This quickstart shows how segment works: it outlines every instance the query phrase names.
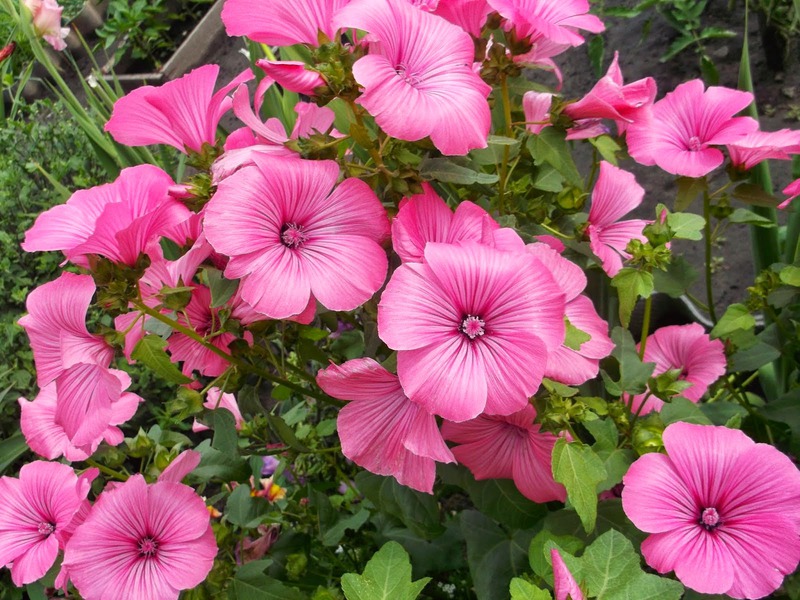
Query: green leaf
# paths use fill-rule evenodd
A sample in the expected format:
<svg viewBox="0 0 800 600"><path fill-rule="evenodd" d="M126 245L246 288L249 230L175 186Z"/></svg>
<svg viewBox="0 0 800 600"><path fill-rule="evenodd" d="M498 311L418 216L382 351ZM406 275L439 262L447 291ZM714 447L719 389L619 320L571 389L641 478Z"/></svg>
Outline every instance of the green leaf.
<svg viewBox="0 0 800 600"><path fill-rule="evenodd" d="M620 482L635 459L635 455L630 449L617 448L619 433L613 421L609 419L598 419L593 421L584 421L583 425L587 428L595 439L595 443L592 448L599 458L603 461L603 465L607 473L607 477L597 485L597 493L608 490Z"/></svg>
<svg viewBox="0 0 800 600"><path fill-rule="evenodd" d="M432 573L453 572L466 567L466 557L464 551L465 541L457 518L448 520L445 532L431 541L427 541L416 535L408 529L394 525L393 520L386 516L379 513L371 518L371 523L375 525L380 541L384 538L396 541L402 545L412 557L412 576L419 577Z"/></svg>
<svg viewBox="0 0 800 600"><path fill-rule="evenodd" d="M565 486L569 501L578 514L587 533L591 532L595 527L597 512L597 485L605 479L608 475L600 458L593 452L591 448L577 441L570 443L563 439L559 439L554 446L552 457L552 468L554 479Z"/></svg>
<svg viewBox="0 0 800 600"><path fill-rule="evenodd" d="M655 367L655 363L643 363L639 357L636 345L630 332L622 327L616 327L612 330L611 339L615 344L615 348L612 352L612 356L616 358L619 364L620 378L616 385L617 390L609 392L618 397L622 392L637 393L642 393L646 390L647 382ZM608 388L608 379L604 376Z"/></svg>
<svg viewBox="0 0 800 600"><path fill-rule="evenodd" d="M399 543L391 541L385 544L368 562L362 575L358 575L350 573L344 574L341 579L342 588L348 600L413 600L418 597L431 578L426 577L415 582L412 580L411 566L408 555Z"/></svg>
<svg viewBox="0 0 800 600"><path fill-rule="evenodd" d="M493 135L490 135L487 139L487 147L471 151L470 155L477 165L493 165L500 164L507 148L509 152L509 158L512 159L516 157L519 151L520 141L513 138Z"/></svg>
<svg viewBox="0 0 800 600"><path fill-rule="evenodd" d="M800 438L800 389L795 389L776 400L770 401L758 409L760 414L770 420L788 425L792 433L795 438Z"/></svg>
<svg viewBox="0 0 800 600"><path fill-rule="evenodd" d="M607 135L602 135L596 138L589 138L588 140L597 150L603 159L616 166L617 164L617 153L621 151L621 146L611 137Z"/></svg>
<svg viewBox="0 0 800 600"><path fill-rule="evenodd" d="M548 590L543 590L537 587L523 579L519 578L512 578L510 585L511 600L552 600L552 596Z"/></svg>
<svg viewBox="0 0 800 600"><path fill-rule="evenodd" d="M773 195L768 193L759 185L751 183L742 183L737 186L730 195L735 198L741 201L754 206L775 208L781 201Z"/></svg>
<svg viewBox="0 0 800 600"><path fill-rule="evenodd" d="M744 208L737 208L728 217L729 221L733 223L749 224L761 227L770 228L776 227L776 224L770 219L757 214L754 212Z"/></svg>
<svg viewBox="0 0 800 600"><path fill-rule="evenodd" d="M300 442L295 432L286 422L281 416L273 414L268 414L267 419L270 427L283 443L295 450L302 452L309 452L310 450L306 445Z"/></svg>
<svg viewBox="0 0 800 600"><path fill-rule="evenodd" d="M357 513L343 517L337 521L334 525L325 531L322 536L322 543L326 546L334 546L338 545L347 530L358 531L368 520L370 516L370 512L366 508L362 507Z"/></svg>
<svg viewBox="0 0 800 600"><path fill-rule="evenodd" d="M247 529L257 527L261 522L263 517L268 510L269 505L267 500L263 498L257 497L251 495L251 489L249 484L241 484L236 487L228 498L224 512L226 519L232 524Z"/></svg>
<svg viewBox="0 0 800 600"><path fill-rule="evenodd" d="M742 371L754 371L767 364L781 357L781 351L773 346L760 341L753 346L739 350L732 355L729 359L730 366L729 371L733 372Z"/></svg>
<svg viewBox="0 0 800 600"><path fill-rule="evenodd" d="M674 237L679 239L698 240L702 239L702 231L705 225L705 219L701 216L690 213L680 212L668 213L667 219L667 223L672 231Z"/></svg>
<svg viewBox="0 0 800 600"><path fill-rule="evenodd" d="M421 163L419 169L420 176L426 180L435 180L447 183L451 183L467 185L478 183L478 184L491 185L499 180L498 175L482 173L468 167L459 165L447 158L426 158Z"/></svg>
<svg viewBox="0 0 800 600"><path fill-rule="evenodd" d="M549 582L553 581L553 572L549 554L550 555L549 549L554 542L558 547L570 553L574 554L581 550L585 547L585 541L571 535L557 535L545 528L536 535L531 541L529 548L529 563L533 571L539 576Z"/></svg>
<svg viewBox="0 0 800 600"><path fill-rule="evenodd" d="M271 564L271 560L252 561L239 567L229 589L229 599L234 600L303 600L307 597L296 589L287 586L281 582L264 574L263 571Z"/></svg>
<svg viewBox="0 0 800 600"><path fill-rule="evenodd" d="M660 57L659 61L663 63L669 61L682 51L689 47L695 41L693 36L689 34L684 34L674 41L670 46L667 52Z"/></svg>
<svg viewBox="0 0 800 600"><path fill-rule="evenodd" d="M699 178L679 177L677 183L678 188L674 210L679 212L684 211L691 205L697 196L708 189L706 178Z"/></svg>
<svg viewBox="0 0 800 600"><path fill-rule="evenodd" d="M405 526L418 535L426 539L431 539L441 534L444 529L440 522L439 507L434 497L430 495L421 493L401 485L393 477L383 477L364 472L360 472L355 479L357 488L380 510L399 519Z"/></svg>
<svg viewBox="0 0 800 600"><path fill-rule="evenodd" d="M800 287L800 267L789 265L780 269L779 275L781 282L787 285L795 287Z"/></svg>
<svg viewBox="0 0 800 600"><path fill-rule="evenodd" d="M566 133L553 127L547 127L538 135L533 135L529 137L526 145L537 166L548 164L554 168L572 185L579 188L583 188L583 181L576 167L569 148L565 139Z"/></svg>
<svg viewBox="0 0 800 600"><path fill-rule="evenodd" d="M697 404L685 398L677 397L670 402L664 405L660 412L660 417L665 426L675 422L682 421L698 424L708 425L712 424L709 418L702 412Z"/></svg>
<svg viewBox="0 0 800 600"><path fill-rule="evenodd" d="M756 324L755 319L746 306L742 304L736 303L728 306L725 312L710 333L711 338L717 338L728 337L733 333L740 330L753 330Z"/></svg>
<svg viewBox="0 0 800 600"><path fill-rule="evenodd" d="M631 315L638 299L647 297L653 292L654 286L654 279L652 274L647 272L641 271L628 267L619 271L615 277L611 280L611 286L617 288L619 300L619 315L620 321L625 328L629 325Z"/></svg>
<svg viewBox="0 0 800 600"><path fill-rule="evenodd" d="M201 453L201 460L198 466L188 475L191 481L206 482L214 478L228 482L233 481L243 482L247 480L251 474L247 462L238 455L232 455L224 453L212 447L210 440L205 440L194 449Z"/></svg>
<svg viewBox="0 0 800 600"><path fill-rule="evenodd" d="M613 450L617 448L619 437L619 433L617 428L613 421L609 419L598 419L591 421L585 421L583 424L595 439L595 443L592 447L596 450Z"/></svg>
<svg viewBox="0 0 800 600"><path fill-rule="evenodd" d="M155 335L147 335L138 342L131 355L131 359L141 362L152 370L161 378L168 382L176 384L181 384L190 383L192 380L181 373L175 363L171 362L165 351L168 342Z"/></svg>
<svg viewBox="0 0 800 600"><path fill-rule="evenodd" d="M531 182L531 186L536 189L555 193L560 192L563 188L564 177L554 168L546 163L537 168L534 180Z"/></svg>
<svg viewBox="0 0 800 600"><path fill-rule="evenodd" d="M603 35L595 35L589 40L588 47L588 53L591 64L597 78L601 78L603 75L603 63L605 52L605 45Z"/></svg>
<svg viewBox="0 0 800 600"><path fill-rule="evenodd" d="M591 335L583 331L572 325L568 318L564 318L566 329L566 335L564 345L572 350L579 351L582 345L583 344L591 340Z"/></svg>
<svg viewBox="0 0 800 600"><path fill-rule="evenodd" d="M703 54L700 58L700 68L703 80L709 86L719 84L719 72L716 66L709 56Z"/></svg>
<svg viewBox="0 0 800 600"><path fill-rule="evenodd" d="M239 280L232 280L224 278L222 272L216 269L210 268L204 268L211 294L211 307L216 308L222 306L232 298L237 289L239 284Z"/></svg>
<svg viewBox="0 0 800 600"><path fill-rule="evenodd" d="M687 260L680 256L673 256L672 259L666 271L658 270L654 270L654 286L656 291L668 294L670 297L677 298L684 294L692 285L698 276L698 272Z"/></svg>
<svg viewBox="0 0 800 600"><path fill-rule="evenodd" d="M238 442L238 435L235 426L235 419L233 414L228 410L224 408L218 408L212 411L209 419L210 425L214 432L212 443L212 447L221 452L230 455L239 455Z"/></svg>
<svg viewBox="0 0 800 600"><path fill-rule="evenodd" d="M19 430L6 439L0 441L0 474L4 473L6 469L28 450L28 447L24 437Z"/></svg>

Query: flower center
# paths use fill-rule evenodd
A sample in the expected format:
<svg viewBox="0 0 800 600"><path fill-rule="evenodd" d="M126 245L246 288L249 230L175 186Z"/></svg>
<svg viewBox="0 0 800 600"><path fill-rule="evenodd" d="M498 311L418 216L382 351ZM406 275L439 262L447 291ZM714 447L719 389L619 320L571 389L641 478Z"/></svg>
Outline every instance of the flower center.
<svg viewBox="0 0 800 600"><path fill-rule="evenodd" d="M702 511L700 519L700 523L707 531L711 531L720 525L720 516L715 508L706 508Z"/></svg>
<svg viewBox="0 0 800 600"><path fill-rule="evenodd" d="M400 64L395 67L395 71L399 77L400 77L407 83L413 87L421 83L423 78L418 74L409 71L405 65Z"/></svg>
<svg viewBox="0 0 800 600"><path fill-rule="evenodd" d="M138 543L138 551L140 556L147 558L155 556L158 548L158 542L151 537L143 537Z"/></svg>
<svg viewBox="0 0 800 600"><path fill-rule="evenodd" d="M467 315L463 320L458 330L472 340L485 334L485 321L480 318L480 317L472 315Z"/></svg>
<svg viewBox="0 0 800 600"><path fill-rule="evenodd" d="M52 534L55 530L55 525L49 522L40 522L37 529L39 534L46 537Z"/></svg>
<svg viewBox="0 0 800 600"><path fill-rule="evenodd" d="M289 248L295 249L303 245L308 240L308 235L302 225L298 225L294 223L285 223L281 230L281 240L282 244Z"/></svg>
<svg viewBox="0 0 800 600"><path fill-rule="evenodd" d="M703 144L698 136L691 136L688 141L688 149L694 152L702 150Z"/></svg>

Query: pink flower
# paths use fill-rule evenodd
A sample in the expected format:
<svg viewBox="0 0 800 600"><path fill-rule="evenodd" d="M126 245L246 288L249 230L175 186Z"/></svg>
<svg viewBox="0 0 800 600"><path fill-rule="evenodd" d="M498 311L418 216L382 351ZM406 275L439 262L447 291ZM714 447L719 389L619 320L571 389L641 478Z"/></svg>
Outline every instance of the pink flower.
<svg viewBox="0 0 800 600"><path fill-rule="evenodd" d="M537 411L530 405L526 405L522 410L507 416L494 416L482 415L473 420L460 423L445 422L441 428L444 438L457 444L452 450L457 461L470 469L476 480L501 478L512 479L520 492L532 501L540 503L556 500L563 502L566 498L565 488L553 480L551 454L557 439L553 434L540 431L540 426L533 423Z"/></svg>
<svg viewBox="0 0 800 600"><path fill-rule="evenodd" d="M468 242L458 245L427 243L423 263L404 263L394 273L382 295L378 310L378 333L389 347L398 351L398 376L407 396L431 412L453 421L466 421L485 411L491 414L510 414L522 409L541 382L549 353L564 341L563 296L548 269L533 257L523 253L506 252Z"/></svg>
<svg viewBox="0 0 800 600"><path fill-rule="evenodd" d="M792 154L800 154L800 131L785 129L773 132L755 131L727 147L732 164L739 169L747 170L766 159L790 160Z"/></svg>
<svg viewBox="0 0 800 600"><path fill-rule="evenodd" d="M584 600L584 595L574 577L568 568L557 549L551 548L551 560L553 569L554 583L554 592L555 600Z"/></svg>
<svg viewBox="0 0 800 600"><path fill-rule="evenodd" d="M232 393L224 393L217 387L212 387L208 392L203 406L209 410L226 409L234 416L236 429L240 430L244 420L235 397ZM209 428L195 419L192 426L192 431L196 432L207 431Z"/></svg>
<svg viewBox="0 0 800 600"><path fill-rule="evenodd" d="M455 243L461 241L470 240L480 243L491 243L491 235L499 226L486 211L473 203L468 201L460 202L454 214L428 183L423 183L423 193L402 200L397 214L392 223L392 241L395 251L404 262L422 262L425 246L429 242Z"/></svg>
<svg viewBox="0 0 800 600"><path fill-rule="evenodd" d="M669 173L690 177L702 177L721 165L724 159L722 152L711 146L735 143L758 129L758 122L750 117L737 117L733 116L749 105L753 99L750 93L722 87L713 86L705 90L702 80L693 80L682 84L653 105L651 118L636 121L628 128L627 141L630 155L641 164L658 166Z"/></svg>
<svg viewBox="0 0 800 600"><path fill-rule="evenodd" d="M689 325L678 325L659 328L647 340L643 361L657 363L652 376L654 377L673 369L680 369L681 373L678 379L693 384L682 391L679 395L694 402L698 402L710 385L725 373L726 363L723 344L720 340L711 340L701 325L694 323ZM664 402L654 396L649 396L639 414L646 414L653 411L660 411ZM633 396L631 408L635 413L642 404L646 394Z"/></svg>
<svg viewBox="0 0 800 600"><path fill-rule="evenodd" d="M152 240L164 236L182 244L185 240L180 238L181 225L193 215L186 207L168 194L174 183L169 175L151 164L123 169L115 182L75 192L66 204L56 206L39 215L32 228L28 230L22 248L27 251L62 250L68 260L81 267L90 267L89 254L99 255L115 262L133 266L140 255Z"/></svg>
<svg viewBox="0 0 800 600"><path fill-rule="evenodd" d="M0 477L0 566L10 566L13 583L18 587L41 579L54 564L60 548L64 546L64 533L89 492L92 477L79 478L71 468L63 464L35 461L22 466L18 478Z"/></svg>
<svg viewBox="0 0 800 600"><path fill-rule="evenodd" d="M791 183L785 188L781 192L789 197L777 206L778 209L785 209L791 202L795 198L800 194L800 178Z"/></svg>
<svg viewBox="0 0 800 600"><path fill-rule="evenodd" d="M526 127L530 132L538 135L545 128L551 125L550 120L550 109L554 95L555 94L535 91L527 91L523 96L523 109L526 123Z"/></svg>
<svg viewBox="0 0 800 600"><path fill-rule="evenodd" d="M136 394L124 392L131 384L130 377L122 371L102 367L98 365L78 364L68 369L52 382L43 386L35 399L31 402L23 397L19 398L21 410L21 430L28 444L34 452L48 459L55 459L62 456L71 461L82 461L92 455L103 440L112 445L119 445L123 440L123 433L117 426L132 418L143 399Z"/></svg>
<svg viewBox="0 0 800 600"><path fill-rule="evenodd" d="M615 52L613 60L605 76L601 78L588 94L579 101L566 106L563 113L575 120L590 119L615 119L619 133L623 132L629 124L642 117L650 108L655 98L656 92L656 84L654 79L650 77L642 79L624 86L622 75L618 62L618 52Z"/></svg>
<svg viewBox="0 0 800 600"><path fill-rule="evenodd" d="M192 450L185 450L178 455L158 476L158 481L167 481L179 483L199 465L202 456L199 452ZM211 389L219 391L217 387Z"/></svg>
<svg viewBox="0 0 800 600"><path fill-rule="evenodd" d="M318 72L307 69L305 63L298 61L271 61L264 59L258 59L255 64L263 70L267 76L289 91L310 96L314 96L314 89L326 85L325 81Z"/></svg>
<svg viewBox="0 0 800 600"><path fill-rule="evenodd" d="M634 238L646 243L647 239L642 232L649 221L637 219L619 222L620 218L641 204L645 190L637 183L633 174L622 170L601 160L599 175L592 194L586 233L589 239L592 252L599 258L603 269L609 277L614 277L622 268L622 262L631 257L625 250L630 241Z"/></svg>
<svg viewBox="0 0 800 600"><path fill-rule="evenodd" d="M488 15L492 11L486 0L439 0L434 13L450 22L459 26L474 37L479 38Z"/></svg>
<svg viewBox="0 0 800 600"><path fill-rule="evenodd" d="M491 89L472 69L474 46L472 38L460 28L439 17L415 8L403 0L356 0L337 13L336 20L340 27L351 27L369 32L370 53L356 62L353 67L354 78L365 90L357 101L367 110L386 133L401 140L415 141L429 136L434 145L444 154L463 155L472 149L485 147L490 125L490 110L486 99Z"/></svg>
<svg viewBox="0 0 800 600"><path fill-rule="evenodd" d="M363 358L348 361L341 366L331 365L317 374L317 383L328 394L336 398L351 401L338 413L337 426L344 456L374 474L394 476L400 484L431 494L435 477L435 462L454 463L455 459L445 444L438 429L435 417L407 398L397 378L372 359Z"/></svg>
<svg viewBox="0 0 800 600"><path fill-rule="evenodd" d="M337 10L348 4L350 0L285 0L278 2L271 0L226 0L221 17L229 36L245 36L254 41L273 46L288 46L301 43L316 46L320 45L319 34L323 34L330 40L336 40L336 29L332 17Z"/></svg>
<svg viewBox="0 0 800 600"><path fill-rule="evenodd" d="M92 276L64 272L57 280L42 285L31 292L26 301L28 314L20 319L19 323L27 332L33 352L39 386L44 386L52 381L67 369L77 364L84 363L108 366L113 358L114 352L101 336L90 334L86 326L86 315L96 289Z"/></svg>
<svg viewBox="0 0 800 600"><path fill-rule="evenodd" d="M509 27L515 28L519 38L531 37L531 42L535 43L542 38L556 44L574 46L582 45L585 40L577 31L584 30L594 33L601 33L605 28L599 18L588 13L590 6L588 0L487 0L490 6L506 19Z"/></svg>
<svg viewBox="0 0 800 600"><path fill-rule="evenodd" d="M346 179L334 189L339 173L338 165L331 161L311 161L254 156L255 167L241 170L224 180L206 208L205 229L208 239L217 251L231 257L223 274L230 279L241 279L239 291L243 300L257 311L275 319L287 318L303 312L314 297L330 310L352 310L369 299L384 284L388 263L386 254L379 244L388 234L389 226L384 209L372 190L363 182L354 178Z"/></svg>
<svg viewBox="0 0 800 600"><path fill-rule="evenodd" d="M689 588L705 594L726 594L735 598L763 598L779 587L785 575L794 572L800 558L800 474L790 459L770 445L755 443L741 431L679 422L669 425L662 436L668 455L652 453L642 456L631 466L623 481L622 503L624 511L638 528L651 534L642 544L641 549L647 563L662 574L674 570L677 578Z"/></svg>
<svg viewBox="0 0 800 600"><path fill-rule="evenodd" d="M136 89L117 101L105 128L117 142L131 146L158 144L170 145L185 153L191 151L200 153L204 144L216 145L217 127L221 118L233 106L228 94L238 85L253 78L252 72L248 69L214 94L214 89L219 72L219 65L208 64L197 68L180 78L157 87L145 86Z"/></svg>
<svg viewBox="0 0 800 600"><path fill-rule="evenodd" d="M217 548L205 503L190 487L169 480L147 485L143 477L137 474L112 490L102 493L85 522L78 527L66 547L64 565L68 567L71 579L83 598L91 600L115 597L133 600L177 600L181 590L190 589L201 583L212 568Z"/></svg>
<svg viewBox="0 0 800 600"><path fill-rule="evenodd" d="M23 3L31 13L33 21L33 26L36 32L57 51L63 51L67 46L64 40L69 33L70 29L65 27L61 27L61 20L63 8L54 0L23 0Z"/></svg>

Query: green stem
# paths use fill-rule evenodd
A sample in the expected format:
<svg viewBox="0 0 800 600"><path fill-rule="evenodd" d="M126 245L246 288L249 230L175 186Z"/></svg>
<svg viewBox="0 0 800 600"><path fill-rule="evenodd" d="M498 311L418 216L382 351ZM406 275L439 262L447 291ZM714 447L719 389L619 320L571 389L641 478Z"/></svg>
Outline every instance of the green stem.
<svg viewBox="0 0 800 600"><path fill-rule="evenodd" d="M642 360L644 356L649 333L652 308L653 296L651 293L645 301L642 329L640 339L639 359Z"/></svg>
<svg viewBox="0 0 800 600"><path fill-rule="evenodd" d="M510 146L505 145L503 149L503 155L500 170L498 185L498 196L497 209L500 214L504 214L505 208L505 201L506 187L508 175L508 165L510 157ZM511 116L511 106L508 85L506 76L501 76L501 92L505 123L505 132L507 137L513 138L513 130Z"/></svg>
<svg viewBox="0 0 800 600"><path fill-rule="evenodd" d="M108 476L123 482L128 480L129 476L114 470L110 468L98 463L91 459L86 459L86 463L91 467L96 468L103 473Z"/></svg>
<svg viewBox="0 0 800 600"><path fill-rule="evenodd" d="M710 199L708 192L704 192L703 215L705 220L704 231L705 255L705 278L707 302L709 314L712 321L716 326L717 320L716 311L714 303L713 291L712 268L712 251L711 228Z"/></svg>

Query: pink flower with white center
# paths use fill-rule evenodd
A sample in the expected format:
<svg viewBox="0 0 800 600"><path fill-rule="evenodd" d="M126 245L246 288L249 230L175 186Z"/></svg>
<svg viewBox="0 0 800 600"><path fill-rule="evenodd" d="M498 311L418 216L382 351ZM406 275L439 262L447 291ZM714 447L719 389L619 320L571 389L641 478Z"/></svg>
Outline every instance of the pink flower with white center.
<svg viewBox="0 0 800 600"><path fill-rule="evenodd" d="M465 31L442 18L415 8L403 0L355 0L335 15L339 27L355 28L369 32L369 54L359 59L353 66L353 76L365 90L356 102L364 107L386 133L401 140L414 141L428 137L443 154L462 155L473 149L486 147L491 118L487 98L491 88L473 71L474 47L473 40Z"/></svg>
<svg viewBox="0 0 800 600"><path fill-rule="evenodd" d="M255 167L240 170L223 181L207 206L204 224L208 240L217 251L230 257L223 275L230 279L241 279L239 291L243 300L257 311L275 319L284 319L305 312L313 297L331 310L351 310L367 301L384 283L388 266L386 254L380 244L389 234L388 219L381 203L367 184L354 178L346 179L336 187L340 169L334 161L312 161L254 156Z"/></svg>
<svg viewBox="0 0 800 600"><path fill-rule="evenodd" d="M429 242L453 243L469 240L484 244L492 244L492 232L500 227L485 210L469 201L460 202L454 213L428 183L423 183L423 193L402 199L398 213L392 223L392 241L395 251L404 262L422 262L425 245Z"/></svg>
<svg viewBox="0 0 800 600"><path fill-rule="evenodd" d="M574 577L568 568L557 549L551 548L551 560L553 569L554 583L554 594L555 600L584 600L584 595Z"/></svg>
<svg viewBox="0 0 800 600"><path fill-rule="evenodd" d="M785 188L781 192L788 197L776 207L779 209L785 209L791 202L795 198L800 195L800 178L791 183Z"/></svg>
<svg viewBox="0 0 800 600"><path fill-rule="evenodd" d="M143 399L135 394L123 391L131 385L130 376L122 371L107 368L96 365L78 364L66 370L54 381L43 386L35 399L31 402L23 397L19 398L21 410L21 430L28 444L34 452L48 459L55 459L62 456L71 461L82 461L92 455L103 440L112 445L119 445L123 440L123 433L117 426L126 422L132 418Z"/></svg>
<svg viewBox="0 0 800 600"><path fill-rule="evenodd" d="M336 40L336 29L333 17L336 11L350 2L350 0L285 0L278 2L271 0L226 0L221 16L229 36L245 36L254 41L273 46L288 46L298 44L305 44L317 47L320 43L320 33L330 40Z"/></svg>
<svg viewBox="0 0 800 600"><path fill-rule="evenodd" d="M673 369L680 369L681 373L678 379L693 384L678 394L696 403L699 401L710 385L726 373L726 361L723 344L720 340L711 340L701 325L694 323L687 325L678 325L659 328L648 337L643 358L644 362L654 362L656 366L653 372L654 377ZM660 411L665 402L651 395L640 409L646 394L640 394L633 397L631 407L633 413L640 410L640 414L646 414L653 411Z"/></svg>
<svg viewBox="0 0 800 600"><path fill-rule="evenodd" d="M193 215L186 207L168 194L174 183L170 176L160 169L149 164L123 169L115 182L75 192L66 204L56 206L38 216L32 228L27 231L22 247L27 252L54 250L61 250L70 262L83 267L89 267L89 254L100 255L114 262L133 266L152 240L164 236L182 244L186 239L180 239L181 226Z"/></svg>
<svg viewBox="0 0 800 600"><path fill-rule="evenodd" d="M90 334L86 326L86 316L96 289L92 276L64 272L58 279L40 286L32 291L26 300L27 315L19 319L19 324L26 330L33 352L39 387L48 384L70 367L82 363L109 366L115 352L101 336Z"/></svg>
<svg viewBox="0 0 800 600"><path fill-rule="evenodd" d="M378 332L389 347L398 351L398 375L402 386L409 398L431 412L452 421L468 421L483 412L491 414L511 414L523 408L540 385L549 354L564 342L564 296L547 268L527 253L504 252L469 241L458 245L427 243L423 263L404 263L393 274L382 295L378 310Z"/></svg>
<svg viewBox="0 0 800 600"><path fill-rule="evenodd" d="M521 493L532 501L540 503L556 500L563 502L566 498L565 488L553 480L551 454L557 439L555 435L540 431L540 426L533 422L536 417L536 411L530 404L521 410L508 416L496 416L482 415L473 420L460 423L445 422L442 427L443 438L458 444L451 449L457 461L470 469L476 480L503 478L512 479Z"/></svg>
<svg viewBox="0 0 800 600"><path fill-rule="evenodd" d="M640 119L630 125L627 132L627 142L630 155L639 163L645 165L656 165L669 173L690 177L702 177L720 166L724 160L722 152L713 146L736 143L758 129L758 122L750 117L733 117L753 101L752 94L723 87L712 86L705 90L702 80L693 80L682 84L653 105L650 118Z"/></svg>
<svg viewBox="0 0 800 600"><path fill-rule="evenodd" d="M130 146L139 146L155 144L167 144L185 153L192 152L200 153L204 144L216 145L217 127L222 117L233 105L228 94L240 84L254 78L250 69L243 72L214 94L214 90L219 72L219 65L208 64L197 68L180 78L157 87L151 86L139 87L117 101L105 128L117 142Z"/></svg>
<svg viewBox="0 0 800 600"><path fill-rule="evenodd" d="M254 64L260 68L272 79L282 87L290 91L309 96L314 96L314 89L326 85L325 81L319 73L308 69L305 63L298 61L271 61L264 59L259 59Z"/></svg>
<svg viewBox="0 0 800 600"><path fill-rule="evenodd" d="M240 430L244 420L239 408L234 394L228 393L224 393L217 387L212 387L208 392L203 406L209 410L226 409L234 416L236 429ZM192 426L192 431L197 432L206 431L210 429L195 419Z"/></svg>
<svg viewBox="0 0 800 600"><path fill-rule="evenodd" d="M643 232L644 227L651 222L639 219L619 221L620 218L640 205L644 196L644 189L637 183L633 174L622 170L601 160L599 174L591 198L591 204L586 232L589 239L592 252L599 258L603 269L609 277L614 277L622 268L623 260L630 259L630 254L625 251L629 242L635 238L645 243L647 239Z"/></svg>
<svg viewBox="0 0 800 600"><path fill-rule="evenodd" d="M434 14L435 14L458 26L475 37L479 38L491 9L486 0L439 0Z"/></svg>
<svg viewBox="0 0 800 600"><path fill-rule="evenodd" d="M792 154L800 154L800 131L786 129L773 132L755 131L734 143L727 146L732 164L739 169L748 170L766 159L790 160Z"/></svg>
<svg viewBox="0 0 800 600"><path fill-rule="evenodd" d="M705 594L725 594L734 598L763 598L781 586L784 576L795 571L800 559L800 473L789 458L770 445L755 443L742 432L721 427L677 422L667 427L662 435L667 455L652 453L640 457L630 468L623 481L622 503L625 513L639 529L651 534L642 544L641 550L646 562L660 573L672 571L685 586Z"/></svg>
<svg viewBox="0 0 800 600"><path fill-rule="evenodd" d="M98 600L113 597L129 600L177 600L181 590L194 588L203 581L211 569L217 552L217 545L209 522L210 516L202 499L189 486L163 480L149 486L138 473L112 490L102 492L86 521L78 527L66 547L64 563L76 588L85 600Z"/></svg>
<svg viewBox="0 0 800 600"><path fill-rule="evenodd" d="M54 564L60 548L64 547L64 533L88 494L93 477L78 477L72 469L66 465L42 461L35 461L22 466L18 478L0 477L0 567L10 566L13 584L20 587L41 579Z"/></svg>
<svg viewBox="0 0 800 600"><path fill-rule="evenodd" d="M585 30L594 33L601 33L605 28L601 20L594 15L588 14L590 7L588 0L487 0L490 6L506 19L508 28L514 27L519 38L530 37L533 44L543 38L555 44L571 46L581 45L585 41L578 31Z"/></svg>
<svg viewBox="0 0 800 600"><path fill-rule="evenodd" d="M621 134L629 124L643 117L650 109L656 96L656 81L650 77L625 85L618 62L618 52L615 52L614 58L605 76L599 80L586 96L577 102L567 105L563 111L566 115L575 120L590 119L612 119L616 122L618 131Z"/></svg>
<svg viewBox="0 0 800 600"><path fill-rule="evenodd" d="M69 33L70 29L66 27L61 27L61 21L63 8L54 0L23 0L23 3L31 13L35 32L45 40L55 51L63 51L67 46L64 40Z"/></svg>
<svg viewBox="0 0 800 600"><path fill-rule="evenodd" d="M432 493L436 462L455 463L455 458L444 442L437 426L435 417L407 398L397 378L372 359L364 358L347 361L342 366L332 365L317 373L317 384L329 395L350 402L338 412L337 427L344 456L374 474L393 476L401 484L426 493Z"/></svg>

